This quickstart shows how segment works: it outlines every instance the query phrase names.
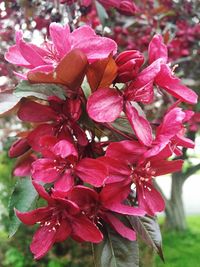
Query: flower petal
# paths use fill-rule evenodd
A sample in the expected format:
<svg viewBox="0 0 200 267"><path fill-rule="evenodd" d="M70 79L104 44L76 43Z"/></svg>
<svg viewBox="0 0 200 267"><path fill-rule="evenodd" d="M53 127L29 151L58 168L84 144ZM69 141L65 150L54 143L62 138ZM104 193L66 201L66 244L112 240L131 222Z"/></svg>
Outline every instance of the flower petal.
<svg viewBox="0 0 200 267"><path fill-rule="evenodd" d="M137 141L128 141L124 140L126 141L114 142L110 143L106 151L106 156L126 162L126 164L132 163L136 163L140 158L143 153L148 149ZM123 154L123 158L122 160L122 156Z"/></svg>
<svg viewBox="0 0 200 267"><path fill-rule="evenodd" d="M72 225L71 225L73 230L73 234L83 240L86 241L94 243L98 243L102 241L103 237L103 235L96 225L89 220L88 218L83 215L79 215L81 216L74 218Z"/></svg>
<svg viewBox="0 0 200 267"><path fill-rule="evenodd" d="M84 182L89 183L94 186L97 187L101 187L107 178L108 176L108 171L106 166L100 160L96 159L89 158L85 158L81 160L76 167L75 172Z"/></svg>
<svg viewBox="0 0 200 267"><path fill-rule="evenodd" d="M157 76L155 80L155 83L159 86L164 89L169 93L175 97L182 100L184 102L191 104L196 104L198 99L198 97L196 93L192 90L187 87L181 83L181 80L173 75L171 70L170 69L167 65L163 64L161 67L161 70Z"/></svg>
<svg viewBox="0 0 200 267"><path fill-rule="evenodd" d="M134 107L128 102L126 104L126 112L125 110L128 119L139 141L140 142L144 145L146 146L150 146L152 142L152 130L149 122L143 117L139 115L138 110Z"/></svg>
<svg viewBox="0 0 200 267"><path fill-rule="evenodd" d="M64 26L58 23L51 23L49 27L50 36L57 51L60 59L64 57L71 49L70 41L69 39L70 33L70 29L68 24L67 24Z"/></svg>
<svg viewBox="0 0 200 267"><path fill-rule="evenodd" d="M162 63L167 63L168 59L168 51L167 46L163 43L163 39L161 35L157 34L156 34L151 41L149 45L148 51L149 61L150 64L156 60L158 59L162 59Z"/></svg>
<svg viewBox="0 0 200 267"><path fill-rule="evenodd" d="M43 207L31 211L25 212L21 212L15 209L16 214L19 219L25 224L28 225L32 225L39 222L43 221L46 217L47 219L50 214L51 214L51 209L50 211L49 207Z"/></svg>
<svg viewBox="0 0 200 267"><path fill-rule="evenodd" d="M89 98L87 104L87 111L90 117L94 120L98 122L113 122L120 114L122 110L123 106L123 99L115 89L107 88L103 88L105 89L100 89L93 93Z"/></svg>
<svg viewBox="0 0 200 267"><path fill-rule="evenodd" d="M57 115L55 111L48 106L40 104L36 102L28 100L27 100L23 102L23 103L20 107L18 112L18 116L22 121L31 122L44 122L54 120L57 118Z"/></svg>
<svg viewBox="0 0 200 267"><path fill-rule="evenodd" d="M55 190L60 191L62 191L67 192L73 188L74 184L74 179L70 171L66 171L63 175L59 176L61 177L55 181L54 186Z"/></svg>
<svg viewBox="0 0 200 267"><path fill-rule="evenodd" d="M132 241L136 240L136 235L135 231L131 229L126 226L116 217L110 212L105 212L103 216L103 219L107 221L116 231L118 233L123 237L128 239Z"/></svg>
<svg viewBox="0 0 200 267"><path fill-rule="evenodd" d="M152 185L144 182L142 186L138 185L137 186L137 192L139 207L147 212L148 215L153 216L154 216L156 212L160 212L164 210L165 206L165 203L161 195Z"/></svg>
<svg viewBox="0 0 200 267"><path fill-rule="evenodd" d="M60 172L56 169L57 165L57 163L52 159L42 158L44 159L39 159L32 163L32 176L35 181L40 181L45 183L49 183L53 182L59 178L60 176Z"/></svg>
<svg viewBox="0 0 200 267"><path fill-rule="evenodd" d="M52 152L57 156L59 156L64 159L65 158L69 156L72 156L77 157L78 155L76 150L73 144L65 140L62 140L55 144L56 145L52 148Z"/></svg>
<svg viewBox="0 0 200 267"><path fill-rule="evenodd" d="M34 235L33 238L32 242L30 246L31 251L34 255L34 259L38 259L37 260L43 257L52 247L55 242L56 238L56 231L53 231L50 227L44 226L38 229Z"/></svg>

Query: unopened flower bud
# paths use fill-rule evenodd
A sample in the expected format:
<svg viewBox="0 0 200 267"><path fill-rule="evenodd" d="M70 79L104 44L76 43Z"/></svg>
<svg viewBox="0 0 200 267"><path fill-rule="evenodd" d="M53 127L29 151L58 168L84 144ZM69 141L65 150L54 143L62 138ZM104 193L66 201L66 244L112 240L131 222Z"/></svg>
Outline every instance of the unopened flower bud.
<svg viewBox="0 0 200 267"><path fill-rule="evenodd" d="M20 139L13 143L9 151L9 157L13 158L18 157L22 155L30 149L30 147L26 139L24 138L22 139Z"/></svg>
<svg viewBox="0 0 200 267"><path fill-rule="evenodd" d="M119 54L115 60L118 67L118 75L115 81L117 82L121 82L123 83L131 81L137 74L144 61L144 56L137 50L131 50L129 51L125 51Z"/></svg>
<svg viewBox="0 0 200 267"><path fill-rule="evenodd" d="M134 1L127 0L123 0L125 1L121 1L121 2L118 9L119 12L125 15L130 16L134 14L138 11L138 7L132 2Z"/></svg>

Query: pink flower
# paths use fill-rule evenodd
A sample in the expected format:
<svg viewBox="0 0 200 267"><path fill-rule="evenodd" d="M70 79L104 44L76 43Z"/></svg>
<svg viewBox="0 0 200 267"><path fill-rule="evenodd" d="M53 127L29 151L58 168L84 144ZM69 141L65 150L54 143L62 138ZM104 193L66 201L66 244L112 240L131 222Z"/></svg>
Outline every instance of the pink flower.
<svg viewBox="0 0 200 267"><path fill-rule="evenodd" d="M18 31L16 34L16 45L10 47L8 51L5 55L5 59L10 63L30 69L35 70L39 67L39 71L49 72L53 70L61 60L64 56L74 49L79 49L86 55L89 62L108 57L111 53L115 54L117 50L117 45L114 41L110 39L105 37L101 37L96 34L93 29L88 26L83 26L77 29L70 33L69 25L62 26L61 24L55 23L51 23L49 29L50 33L51 41L44 42L42 46L38 46L31 43L26 43L23 39L22 31Z"/></svg>
<svg viewBox="0 0 200 267"><path fill-rule="evenodd" d="M165 206L163 199L159 192L154 188L153 183L153 179L157 176L178 171L181 170L183 162L182 160L169 161L166 160L166 155L163 154L157 155L148 159L141 160L145 154L146 148L137 142L131 141L121 141L109 145L106 152L106 156L102 158L103 162L107 163L109 171L109 179L105 182L111 186L114 183L118 182L119 184L125 182L130 185L129 187L133 184L136 188L137 199L139 204L139 208L146 211L149 215L153 215L157 212L163 211Z"/></svg>
<svg viewBox="0 0 200 267"><path fill-rule="evenodd" d="M100 193L98 193L94 190L83 186L77 186L72 189L67 195L68 199L76 203L84 213L89 218L96 222L100 222L101 219L106 222L112 226L119 234L126 238L130 240L135 240L136 238L135 232L124 225L115 215L114 211L123 214L140 215L144 215L144 211L137 208L122 204L122 202L128 195L130 191L130 187L125 184L119 183L115 183L117 184L107 185L102 189Z"/></svg>
<svg viewBox="0 0 200 267"><path fill-rule="evenodd" d="M45 255L52 247L54 243L58 242L62 242L70 236L77 241L87 241L95 243L101 242L103 238L103 235L95 224L83 214L77 204L72 201L66 199L57 193L49 195L41 185L34 183L34 185L40 196L48 202L48 206L39 208L32 211L25 212L21 212L16 209L16 214L23 223L28 225L39 224L39 227L34 235L32 242L30 246L31 251L34 255L34 259L39 259Z"/></svg>
<svg viewBox="0 0 200 267"><path fill-rule="evenodd" d="M33 162L32 167L32 176L35 181L41 181L45 183L50 183L54 182L54 188L59 191L68 192L74 185L74 180L78 177L85 182L97 187L102 186L108 175L106 166L97 159L88 158L84 158L79 161L77 151L73 144L65 140L61 140L57 142L56 138L50 137L44 137L42 142L43 148L42 152L43 158L37 160Z"/></svg>
<svg viewBox="0 0 200 267"><path fill-rule="evenodd" d="M94 120L98 122L112 122L119 117L123 109L130 124L133 129L135 134L140 142L146 146L150 146L152 142L152 130L150 124L143 114L141 116L141 109L139 105L135 105L126 100L126 96L124 96L120 92L115 89L111 88L101 88L96 91L88 98L87 107L87 111L90 117ZM112 112L109 111L112 110Z"/></svg>
<svg viewBox="0 0 200 267"><path fill-rule="evenodd" d="M27 122L31 122L42 123L29 133L27 137L28 144L36 151L40 151L39 141L41 137L47 135L51 135L55 136L59 139L65 139L73 143L73 135L77 137L78 143L84 146L88 143L85 133L82 129L77 122L80 117L81 113L81 101L78 99L67 99L64 101L54 97L49 100L49 106L45 105L29 100L24 101L23 105L21 105L18 111L18 117L23 121ZM37 112L34 111L37 110Z"/></svg>
<svg viewBox="0 0 200 267"><path fill-rule="evenodd" d="M144 158L151 157L159 154L165 147L167 150L166 146L170 146L167 148L170 149L171 153L169 156L173 154L173 152L180 154L179 150L177 151L176 147L179 146L190 147L194 147L194 143L189 139L183 138L183 121L184 123L186 117L186 113L180 108L176 107L167 112L162 122L158 127L156 130L156 134L155 138L152 143L151 147L148 151L144 153Z"/></svg>
<svg viewBox="0 0 200 267"><path fill-rule="evenodd" d="M149 63L152 63L159 59L161 60L161 68L158 74L155 79L155 84L166 90L170 94L184 102L188 103L193 104L197 103L197 97L196 93L182 84L180 79L175 76L170 68L167 63L168 59L167 47L163 42L162 36L160 35L155 35L149 45L149 51L148 49L149 57Z"/></svg>
<svg viewBox="0 0 200 267"><path fill-rule="evenodd" d="M126 90L126 99L133 101L137 101L145 104L152 103L154 94L153 91L153 86L154 84L166 90L170 94L184 102L190 103L191 104L195 104L197 101L197 97L196 93L181 83L181 80L174 75L168 64L168 55L167 46L163 42L161 35L155 35L149 45L148 53L149 57L149 61L150 65L137 75L136 79L132 81Z"/></svg>

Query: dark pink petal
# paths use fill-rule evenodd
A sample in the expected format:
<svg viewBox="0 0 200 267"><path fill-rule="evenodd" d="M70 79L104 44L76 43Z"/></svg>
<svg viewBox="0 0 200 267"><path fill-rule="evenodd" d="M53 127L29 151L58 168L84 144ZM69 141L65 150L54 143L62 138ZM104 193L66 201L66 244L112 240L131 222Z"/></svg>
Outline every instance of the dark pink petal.
<svg viewBox="0 0 200 267"><path fill-rule="evenodd" d="M118 233L125 238L126 238L132 241L136 240L136 233L131 229L126 226L116 217L110 212L105 212L103 216L103 219L107 221L116 231Z"/></svg>
<svg viewBox="0 0 200 267"><path fill-rule="evenodd" d="M124 160L119 160L114 158L110 158L110 157L105 156L103 157L97 158L100 160L106 165L108 169L109 175L108 179L106 180L106 184L118 182L125 180L130 175L131 171L131 170L128 165Z"/></svg>
<svg viewBox="0 0 200 267"><path fill-rule="evenodd" d="M96 159L89 158L85 158L81 160L76 167L75 172L84 182L89 183L94 186L97 187L99 187L103 185L105 181L108 177L108 172L107 168L100 160Z"/></svg>
<svg viewBox="0 0 200 267"><path fill-rule="evenodd" d="M74 48L77 48L81 50L87 57L89 62L92 62L98 59L101 59L106 58L111 54L116 54L117 50L117 45L114 41L109 38L103 37L90 37L92 38L88 38L87 43L85 43L81 40L79 43L78 42Z"/></svg>
<svg viewBox="0 0 200 267"><path fill-rule="evenodd" d="M66 219L63 219L60 223L60 224L59 228L56 229L55 242L62 242L64 241L70 236L72 229L69 223Z"/></svg>
<svg viewBox="0 0 200 267"><path fill-rule="evenodd" d="M41 197L46 200L49 204L53 204L54 202L54 201L51 197L46 191L44 187L38 183L34 181L32 181L33 185L38 193L40 197Z"/></svg>
<svg viewBox="0 0 200 267"><path fill-rule="evenodd" d="M31 154L26 157L22 157L19 162L18 161L15 167L14 166L13 175L16 176L22 177L25 176L30 176L31 172L31 164L37 159L35 155Z"/></svg>
<svg viewBox="0 0 200 267"><path fill-rule="evenodd" d="M168 53L167 46L163 43L163 39L161 35L158 34L154 36L149 45L148 51L149 61L150 64L156 60L158 59L162 59L162 63L167 63L168 59Z"/></svg>
<svg viewBox="0 0 200 267"><path fill-rule="evenodd" d="M68 24L67 24L64 26L58 23L51 23L49 27L50 36L57 51L60 59L62 59L71 49L70 41L69 39L70 33L70 29Z"/></svg>
<svg viewBox="0 0 200 267"><path fill-rule="evenodd" d="M158 157L154 157L156 158L152 161L151 162L151 168L155 170L155 176L159 176L162 175L179 171L181 171L184 161L182 160L175 160L171 161L163 160L159 160L155 159Z"/></svg>
<svg viewBox="0 0 200 267"><path fill-rule="evenodd" d="M133 81L127 89L126 93L126 99L130 101L140 102L144 104L148 104L152 103L154 96L153 84L153 80L150 81L143 85L142 83L140 86L139 82L136 83L134 82Z"/></svg>
<svg viewBox="0 0 200 267"><path fill-rule="evenodd" d="M25 60L31 64L32 66L36 67L42 65L46 64L45 63L44 59L41 56L32 46L25 42L21 39L19 43L19 50Z"/></svg>
<svg viewBox="0 0 200 267"><path fill-rule="evenodd" d="M76 150L73 144L65 140L63 140L59 141L53 148L52 151L56 156L60 156L61 158L65 158L72 155L72 156L77 157L78 155Z"/></svg>
<svg viewBox="0 0 200 267"><path fill-rule="evenodd" d="M58 163L54 162L54 159L50 159L42 158L44 159L39 159L32 163L32 176L35 181L40 181L46 183L50 183L56 180L60 177L60 172L57 168L57 164Z"/></svg>
<svg viewBox="0 0 200 267"><path fill-rule="evenodd" d="M31 251L34 255L34 259L38 259L37 260L43 257L52 247L55 242L56 238L56 231L53 230L51 225L49 226L44 226L39 228L36 232L33 237L32 244L31 242L30 249Z"/></svg>
<svg viewBox="0 0 200 267"><path fill-rule="evenodd" d="M126 162L126 164L132 163L136 163L140 158L143 153L148 149L137 141L125 141L127 140L123 141L110 143L106 151L106 156ZM123 158L122 160L122 156L123 154Z"/></svg>
<svg viewBox="0 0 200 267"><path fill-rule="evenodd" d="M182 100L182 101L190 104L194 104L197 103L198 96L197 95L194 91L190 89L181 83L181 80L173 75L171 70L170 69L167 65L163 64L160 71L155 80L155 83L159 86L164 89L169 93L175 97Z"/></svg>
<svg viewBox="0 0 200 267"><path fill-rule="evenodd" d="M96 225L92 222L86 217L84 215L80 215L79 217L74 218L73 222L72 222L71 226L73 230L73 234L83 240L86 241L94 243L98 243L102 241L103 237L103 235Z"/></svg>
<svg viewBox="0 0 200 267"><path fill-rule="evenodd" d="M43 105L33 101L28 100L24 102L19 109L18 113L18 117L23 121L30 122L44 122L54 120L57 118L57 115L54 110L53 110L48 106Z"/></svg>
<svg viewBox="0 0 200 267"><path fill-rule="evenodd" d="M130 123L139 141L140 142L144 145L146 146L150 146L152 142L152 130L150 124L144 117L140 116L138 110L134 107L128 102L126 104L126 110L125 112Z"/></svg>
<svg viewBox="0 0 200 267"><path fill-rule="evenodd" d="M127 198L131 191L130 186L130 182L128 181L123 183L121 182L109 184L104 187L100 193L100 200L103 206L108 209L122 214L135 215L137 216L144 215L144 211L138 208L122 204L122 200L123 201Z"/></svg>
<svg viewBox="0 0 200 267"><path fill-rule="evenodd" d="M172 138L174 136L179 133L182 128L182 124L185 117L185 113L183 112L181 108L175 108L171 110L164 116L164 117L163 121L157 129L156 132L156 139L163 140Z"/></svg>
<svg viewBox="0 0 200 267"><path fill-rule="evenodd" d="M73 31L70 35L70 40L73 47L77 45L80 41L81 40L85 40L83 39L87 40L89 36L90 37L94 37L97 36L95 32L90 26L86 25L83 26L78 28Z"/></svg>
<svg viewBox="0 0 200 267"><path fill-rule="evenodd" d="M28 225L32 225L36 223L40 222L44 220L49 217L51 213L51 209L50 211L49 207L43 207L31 211L25 212L21 212L17 210L15 210L17 216L24 224Z"/></svg>
<svg viewBox="0 0 200 267"><path fill-rule="evenodd" d="M97 192L90 188L83 186L76 186L68 193L67 197L72 201L76 203L80 208L82 210L87 214L89 214L93 212L93 210L91 209L95 208L95 204L99 203L98 202L99 197Z"/></svg>
<svg viewBox="0 0 200 267"><path fill-rule="evenodd" d="M55 190L67 192L72 189L72 188L74 185L74 179L70 171L66 171L63 175L61 175L59 179L55 181L54 186Z"/></svg>
<svg viewBox="0 0 200 267"><path fill-rule="evenodd" d="M192 150L195 146L195 143L190 139L185 137L182 135L177 134L173 139L173 142L178 146L186 147L187 148L192 148Z"/></svg>
<svg viewBox="0 0 200 267"><path fill-rule="evenodd" d="M139 207L147 212L148 215L153 216L154 216L156 212L160 212L164 210L165 206L165 203L161 195L152 185L148 183L144 183L143 185L137 185L137 192Z"/></svg>
<svg viewBox="0 0 200 267"><path fill-rule="evenodd" d="M40 139L45 136L49 136L54 135L54 129L52 125L48 124L41 124L43 125L39 125L38 127L31 131L27 138L29 144L35 151L39 152L41 151L43 147L41 147Z"/></svg>
<svg viewBox="0 0 200 267"><path fill-rule="evenodd" d="M73 131L75 136L76 136L78 144L80 144L82 146L87 146L88 142L88 141L85 131L76 123L74 123L73 126Z"/></svg>
<svg viewBox="0 0 200 267"><path fill-rule="evenodd" d="M89 98L87 104L87 111L90 117L94 120L98 122L113 122L120 114L122 110L123 106L123 99L121 95L120 96L117 90L109 88L103 88L105 89L100 89L93 93Z"/></svg>
<svg viewBox="0 0 200 267"><path fill-rule="evenodd" d="M108 57L111 53L115 54L117 51L117 45L114 41L109 38L103 37L101 37L95 34L94 30L90 29L92 28L88 26L83 26L73 31L70 35L70 39L72 48L74 49L76 48L81 50L87 57L89 61L90 62L91 62L97 59L102 59Z"/></svg>
<svg viewBox="0 0 200 267"><path fill-rule="evenodd" d="M33 65L31 64L26 60L24 58L19 50L19 47L16 45L11 46L8 50L9 51L5 53L5 59L9 62L15 65L16 65L28 68L33 68Z"/></svg>

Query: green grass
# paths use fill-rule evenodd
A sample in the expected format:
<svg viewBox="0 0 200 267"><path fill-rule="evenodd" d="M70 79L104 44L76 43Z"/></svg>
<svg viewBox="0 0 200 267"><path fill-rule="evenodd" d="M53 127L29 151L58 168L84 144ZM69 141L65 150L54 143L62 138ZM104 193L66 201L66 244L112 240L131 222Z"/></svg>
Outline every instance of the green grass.
<svg viewBox="0 0 200 267"><path fill-rule="evenodd" d="M163 248L165 259L165 264L161 261L159 257L155 257L155 263L154 267L200 267L200 216L188 216L187 220L189 228L185 233L169 232L163 232Z"/></svg>

